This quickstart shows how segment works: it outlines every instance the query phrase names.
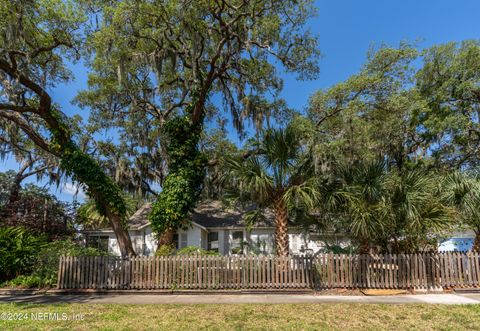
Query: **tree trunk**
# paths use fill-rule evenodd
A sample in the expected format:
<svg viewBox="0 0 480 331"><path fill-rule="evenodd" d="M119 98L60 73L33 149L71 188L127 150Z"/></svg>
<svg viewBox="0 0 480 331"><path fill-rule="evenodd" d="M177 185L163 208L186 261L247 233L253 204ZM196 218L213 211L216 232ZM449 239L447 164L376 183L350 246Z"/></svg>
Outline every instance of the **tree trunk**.
<svg viewBox="0 0 480 331"><path fill-rule="evenodd" d="M23 130L33 141L36 145L60 158L62 168L68 175L72 175L75 180L87 186L89 193L103 210L108 218L117 237L122 256L135 255L131 241L127 230L123 223L123 217L125 217L125 202L121 195L121 191L118 187L105 173L98 163L91 157L79 149L72 138L72 133L68 124L63 119L62 113L52 107L52 99L48 92L36 81L35 77L26 76L17 70L17 65L11 65L6 61L0 58L0 69L6 73L10 78L14 79L38 97L38 105L33 112L43 119L52 136L51 142L47 143L28 125L20 125ZM120 210L117 205L122 205Z"/></svg>
<svg viewBox="0 0 480 331"><path fill-rule="evenodd" d="M476 230L478 231L475 231L475 236L474 243L472 249L472 250L476 252L480 252L480 231Z"/></svg>
<svg viewBox="0 0 480 331"><path fill-rule="evenodd" d="M110 224L116 236L122 257L135 256L136 254L133 247L130 236L129 235L122 225L122 221L120 217L117 213L112 212L111 208L106 203L105 205L106 215L110 222Z"/></svg>
<svg viewBox="0 0 480 331"><path fill-rule="evenodd" d="M359 254L369 254L370 252L370 244L368 240L366 239L360 239L359 246L358 251L359 249Z"/></svg>
<svg viewBox="0 0 480 331"><path fill-rule="evenodd" d="M159 235L158 240L158 247L165 246L165 245L172 246L173 246L174 243L173 240L175 232L176 232L175 229L169 228Z"/></svg>
<svg viewBox="0 0 480 331"><path fill-rule="evenodd" d="M275 222L276 228L275 232L276 248L276 252L277 256L283 257L288 256L289 252L288 222L288 214L286 206L284 201L280 197L275 204Z"/></svg>
<svg viewBox="0 0 480 331"><path fill-rule="evenodd" d="M16 212L16 205L20 197L21 183L25 178L24 173L27 169L27 168L33 164L33 162L25 162L20 170L16 174L13 181L9 194L8 201L5 205L0 212L0 220L6 220L13 218Z"/></svg>

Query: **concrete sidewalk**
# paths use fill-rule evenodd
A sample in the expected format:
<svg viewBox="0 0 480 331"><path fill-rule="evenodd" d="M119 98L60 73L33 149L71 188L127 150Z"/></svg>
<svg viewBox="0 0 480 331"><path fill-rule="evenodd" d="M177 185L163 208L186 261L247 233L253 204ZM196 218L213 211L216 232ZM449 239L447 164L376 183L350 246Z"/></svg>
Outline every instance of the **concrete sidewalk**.
<svg viewBox="0 0 480 331"><path fill-rule="evenodd" d="M10 295L0 295L0 303L41 303L45 304L60 303L79 303L102 304L277 304L300 303L350 303L375 304L480 304L480 294L434 294L412 295L386 296L352 296L297 294L265 294L249 294L247 295L18 295L14 296Z"/></svg>

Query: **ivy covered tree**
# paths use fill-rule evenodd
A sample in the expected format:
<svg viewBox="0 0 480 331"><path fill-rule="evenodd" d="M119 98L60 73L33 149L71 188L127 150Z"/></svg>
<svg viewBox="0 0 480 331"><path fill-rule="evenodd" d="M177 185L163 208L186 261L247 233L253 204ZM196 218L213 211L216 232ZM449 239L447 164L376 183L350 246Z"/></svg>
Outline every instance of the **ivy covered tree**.
<svg viewBox="0 0 480 331"><path fill-rule="evenodd" d="M186 225L188 212L193 208L202 188L206 158L199 152L198 144L206 120L225 117L228 110L236 128L242 132L245 119L252 119L260 126L269 115L279 114L284 107L278 93L283 87L276 64L282 65L288 73L296 73L300 79L315 78L318 72L317 59L319 53L316 38L310 34L305 24L315 12L311 0L291 1L270 0L266 1L234 0L216 1L207 0L193 1L162 0L148 1L128 0L119 2L89 1L93 13L99 12L100 26L93 29L89 43L92 55L91 66L94 72L89 79L90 89L78 96L79 103L96 110L94 115L121 127L122 133L136 143L131 150L135 157L141 152L161 155L162 162L157 162L161 173L167 174L161 183L162 189L150 215L152 225L157 234L165 233L159 244L171 242L174 229ZM212 101L221 99L223 106Z"/></svg>
<svg viewBox="0 0 480 331"><path fill-rule="evenodd" d="M126 207L119 188L104 172L97 162L79 148L71 130L72 122L53 101L49 90L59 83L68 82L73 76L66 67L65 60L78 58L81 41L81 24L87 19L80 7L72 1L55 0L37 1L22 1L0 1L0 97L0 118L11 123L21 130L40 148L57 157L64 172L82 185L86 191L96 202L99 210L108 217L117 237L122 255L134 254L133 249L126 225Z"/></svg>

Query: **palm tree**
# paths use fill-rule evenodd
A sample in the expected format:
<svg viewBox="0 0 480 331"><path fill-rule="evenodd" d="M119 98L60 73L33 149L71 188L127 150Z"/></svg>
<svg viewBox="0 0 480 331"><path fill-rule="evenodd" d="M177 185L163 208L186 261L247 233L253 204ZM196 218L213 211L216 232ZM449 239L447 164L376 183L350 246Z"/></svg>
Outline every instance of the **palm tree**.
<svg viewBox="0 0 480 331"><path fill-rule="evenodd" d="M387 184L389 188L388 209L386 215L388 222L389 237L393 242L393 249L395 252L416 251L427 248L433 249L432 245L436 246L436 240L435 235L449 228L451 224L453 209L445 202L443 189L441 185L443 177L433 172L427 172L421 169L414 170L398 171L394 172L389 176Z"/></svg>
<svg viewBox="0 0 480 331"><path fill-rule="evenodd" d="M329 219L335 219L341 223L340 227L347 230L358 241L360 253L368 253L372 245L379 245L384 251L391 250L397 252L416 251L422 248L421 246L430 244L430 239L435 240L434 235L449 227L452 210L443 200L443 194L440 187L441 177L419 170L398 171L389 169L383 160L368 162L360 162L347 166L337 165L329 177L321 186L322 208Z"/></svg>
<svg viewBox="0 0 480 331"><path fill-rule="evenodd" d="M339 227L352 234L358 243L360 253L368 253L370 246L384 236L385 224L384 214L386 207L386 198L387 194L385 164L382 160L368 162L360 162L348 165L335 165L324 181L320 183L321 199L321 215L329 221L333 220L339 224Z"/></svg>
<svg viewBox="0 0 480 331"><path fill-rule="evenodd" d="M446 191L446 201L456 209L458 218L462 224L470 226L475 231L475 238L472 250L476 251L480 251L480 178L479 174L475 172L465 173L455 172L446 177L445 183Z"/></svg>
<svg viewBox="0 0 480 331"><path fill-rule="evenodd" d="M277 256L287 256L289 252L288 230L289 216L296 210L305 210L313 208L318 196L318 192L313 173L313 168L310 156L298 135L291 126L284 129L269 129L263 132L259 141L254 144L255 148L248 156L230 157L226 159L227 170L224 178L232 183L237 197L240 201L256 203L257 208L255 216L261 216L263 211L267 208L273 209L275 213L275 222L276 228L275 232L276 252ZM257 217L252 217L250 221L254 221Z"/></svg>
<svg viewBox="0 0 480 331"><path fill-rule="evenodd" d="M105 216L100 213L96 204L95 200L91 199L87 199L84 203L79 206L77 210L78 221L86 228L91 229L98 229L106 227L110 225L109 219ZM123 194L127 209L126 214L127 219L135 213L137 209L141 206L142 202L141 198L126 194Z"/></svg>

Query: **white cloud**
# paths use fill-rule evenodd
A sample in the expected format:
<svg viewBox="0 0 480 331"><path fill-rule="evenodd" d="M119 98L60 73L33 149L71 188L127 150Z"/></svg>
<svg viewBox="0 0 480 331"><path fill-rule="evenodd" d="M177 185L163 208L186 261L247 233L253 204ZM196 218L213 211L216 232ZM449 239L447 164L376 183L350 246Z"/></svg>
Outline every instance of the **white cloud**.
<svg viewBox="0 0 480 331"><path fill-rule="evenodd" d="M67 194L74 196L76 195L79 199L84 200L86 197L86 195L84 191L79 186L72 183L66 182L62 189L63 193L64 192Z"/></svg>

